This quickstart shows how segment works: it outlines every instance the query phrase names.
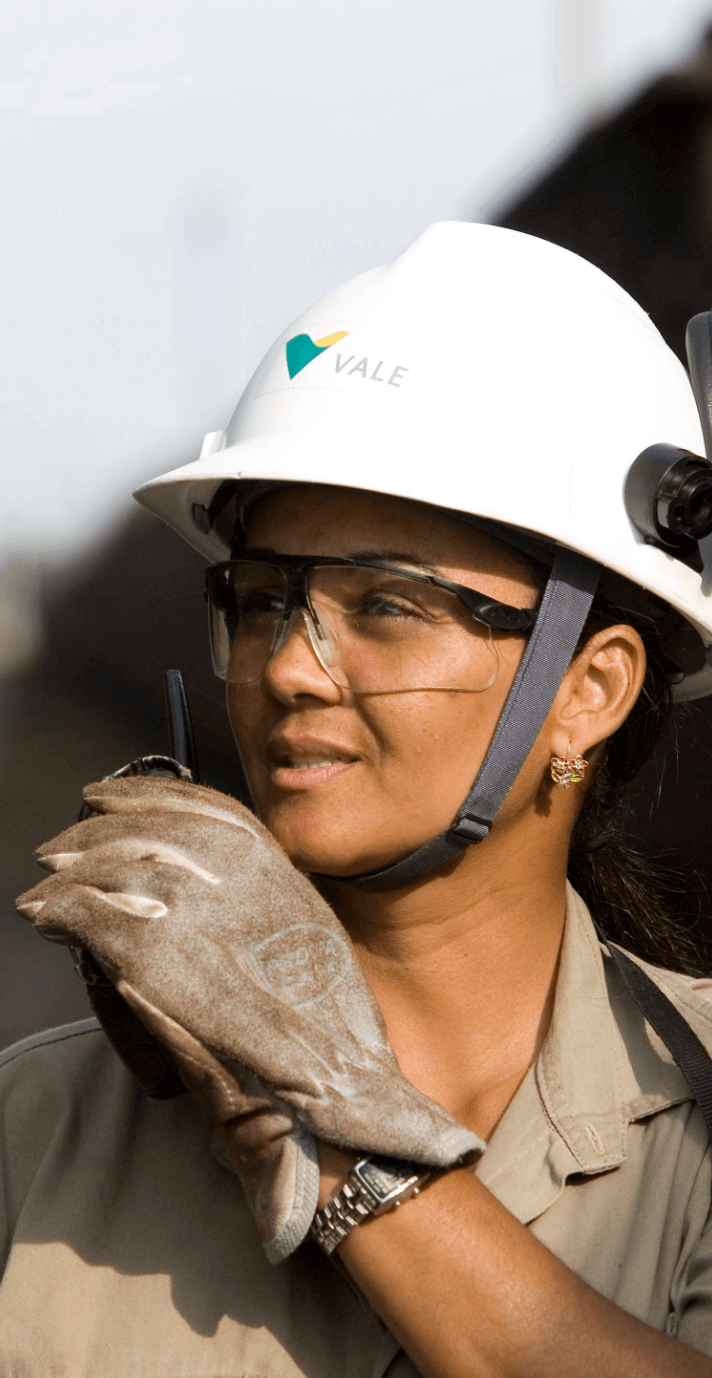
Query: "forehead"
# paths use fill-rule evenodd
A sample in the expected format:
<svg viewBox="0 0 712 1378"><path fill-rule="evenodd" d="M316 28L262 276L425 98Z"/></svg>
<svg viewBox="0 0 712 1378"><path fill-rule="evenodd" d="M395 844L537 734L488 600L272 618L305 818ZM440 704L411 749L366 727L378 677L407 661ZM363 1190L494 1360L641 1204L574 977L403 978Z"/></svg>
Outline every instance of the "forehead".
<svg viewBox="0 0 712 1378"><path fill-rule="evenodd" d="M293 484L263 494L251 511L247 527L247 548L270 548L281 553L347 556L366 551L392 552L438 568L447 577L468 583L466 575L505 580L523 589L538 588L539 582L532 564L509 547L438 509L422 503L361 490L308 484Z"/></svg>

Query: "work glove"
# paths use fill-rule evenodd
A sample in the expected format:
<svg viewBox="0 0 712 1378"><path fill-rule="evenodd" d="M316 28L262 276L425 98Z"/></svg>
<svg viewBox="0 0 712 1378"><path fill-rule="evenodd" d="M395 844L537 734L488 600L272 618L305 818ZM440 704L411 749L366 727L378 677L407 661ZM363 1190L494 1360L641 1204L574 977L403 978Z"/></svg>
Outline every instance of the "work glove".
<svg viewBox="0 0 712 1378"><path fill-rule="evenodd" d="M221 1128L231 1167L241 1183L270 1261L281 1261L305 1238L316 1210L319 1184L316 1140L438 1168L471 1161L485 1148L481 1140L417 1090L401 1075L380 1014L343 926L306 876L296 870L272 835L239 802L201 785L146 777L107 780L87 786L83 797L97 816L75 825L38 850L39 861L54 874L17 899L17 908L48 939L90 950L135 1015L168 1052L211 1124Z"/></svg>

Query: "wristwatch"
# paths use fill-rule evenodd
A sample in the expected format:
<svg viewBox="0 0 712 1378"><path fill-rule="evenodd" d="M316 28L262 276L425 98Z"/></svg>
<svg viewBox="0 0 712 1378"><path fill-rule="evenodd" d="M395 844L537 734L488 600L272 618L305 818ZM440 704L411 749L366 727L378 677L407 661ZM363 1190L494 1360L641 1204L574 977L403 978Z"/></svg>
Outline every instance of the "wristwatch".
<svg viewBox="0 0 712 1378"><path fill-rule="evenodd" d="M421 1188L433 1175L432 1170L419 1165L385 1157L368 1155L360 1158L350 1172L344 1185L336 1195L317 1212L310 1228L310 1234L328 1256L337 1248L353 1228L369 1218L378 1216L395 1208L408 1199L417 1195Z"/></svg>

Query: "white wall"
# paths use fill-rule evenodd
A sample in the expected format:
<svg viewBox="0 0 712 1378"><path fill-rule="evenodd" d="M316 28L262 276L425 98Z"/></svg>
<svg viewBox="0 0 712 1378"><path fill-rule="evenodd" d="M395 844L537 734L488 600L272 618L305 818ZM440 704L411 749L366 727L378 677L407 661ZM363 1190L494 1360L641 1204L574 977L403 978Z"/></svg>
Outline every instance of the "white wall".
<svg viewBox="0 0 712 1378"><path fill-rule="evenodd" d="M531 175L578 123L686 53L703 25L712 0L417 0L148 0L130 4L101 0L5 0L0 5L0 425L3 478L0 501L0 573L20 554L58 563L99 540L129 510L129 489L143 478L194 456L203 431L224 425L242 387L274 335L311 300L338 281L391 257L433 219L481 215Z"/></svg>

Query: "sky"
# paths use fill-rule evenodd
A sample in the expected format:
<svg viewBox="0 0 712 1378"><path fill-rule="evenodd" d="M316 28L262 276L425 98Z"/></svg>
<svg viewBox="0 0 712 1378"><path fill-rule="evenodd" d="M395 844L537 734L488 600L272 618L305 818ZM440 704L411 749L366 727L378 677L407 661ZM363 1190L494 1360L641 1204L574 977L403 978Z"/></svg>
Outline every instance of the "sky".
<svg viewBox="0 0 712 1378"><path fill-rule="evenodd" d="M0 584L18 560L56 567L93 551L131 510L130 490L146 478L197 456L203 432L224 427L246 382L275 336L311 302L341 281L392 257L437 219L485 219L550 160L578 129L622 103L653 75L691 54L712 12L712 0L427 0L289 0L145 0L141 2L0 0L3 41L0 50L0 423L3 483L0 492Z"/></svg>

